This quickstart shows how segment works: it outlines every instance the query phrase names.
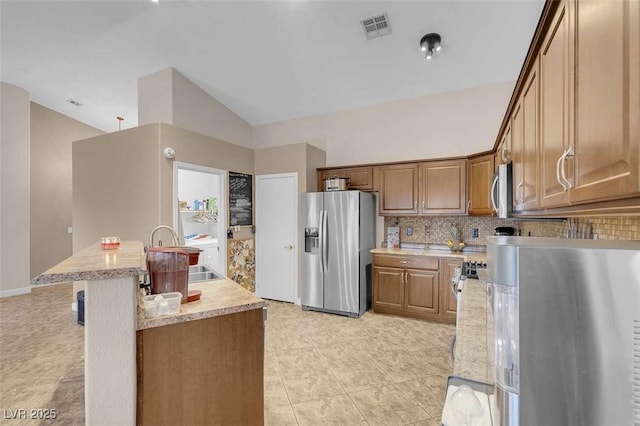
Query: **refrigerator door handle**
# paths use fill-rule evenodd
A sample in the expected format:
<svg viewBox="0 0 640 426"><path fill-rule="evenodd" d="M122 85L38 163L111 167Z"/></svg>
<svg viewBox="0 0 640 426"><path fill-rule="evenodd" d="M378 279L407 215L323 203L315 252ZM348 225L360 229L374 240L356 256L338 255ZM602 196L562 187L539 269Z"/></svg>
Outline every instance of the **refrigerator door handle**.
<svg viewBox="0 0 640 426"><path fill-rule="evenodd" d="M328 222L327 211L323 209L322 214L322 234L321 251L323 270L326 273L328 269L327 260L328 255L327 232Z"/></svg>

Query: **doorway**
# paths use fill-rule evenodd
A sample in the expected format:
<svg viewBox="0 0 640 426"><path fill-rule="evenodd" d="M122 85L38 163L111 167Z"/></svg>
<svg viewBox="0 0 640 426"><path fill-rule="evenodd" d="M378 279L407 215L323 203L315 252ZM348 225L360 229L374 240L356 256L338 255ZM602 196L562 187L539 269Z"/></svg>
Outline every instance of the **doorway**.
<svg viewBox="0 0 640 426"><path fill-rule="evenodd" d="M298 177L297 173L256 175L256 294L263 298L288 302L293 302L297 300L298 255Z"/></svg>
<svg viewBox="0 0 640 426"><path fill-rule="evenodd" d="M199 264L206 266L225 276L227 275L226 249L227 245L226 230L227 195L226 190L226 171L188 163L174 162L174 206L173 225L180 238L184 238L185 245L202 249L199 259Z"/></svg>

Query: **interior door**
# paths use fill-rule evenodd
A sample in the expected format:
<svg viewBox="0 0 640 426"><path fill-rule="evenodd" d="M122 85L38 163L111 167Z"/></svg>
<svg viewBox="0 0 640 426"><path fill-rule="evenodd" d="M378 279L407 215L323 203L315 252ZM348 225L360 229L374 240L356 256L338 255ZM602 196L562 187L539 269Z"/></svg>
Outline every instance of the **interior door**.
<svg viewBox="0 0 640 426"><path fill-rule="evenodd" d="M297 255L298 202L297 173L256 176L256 294L263 298L290 302L294 302L296 296L297 282Z"/></svg>

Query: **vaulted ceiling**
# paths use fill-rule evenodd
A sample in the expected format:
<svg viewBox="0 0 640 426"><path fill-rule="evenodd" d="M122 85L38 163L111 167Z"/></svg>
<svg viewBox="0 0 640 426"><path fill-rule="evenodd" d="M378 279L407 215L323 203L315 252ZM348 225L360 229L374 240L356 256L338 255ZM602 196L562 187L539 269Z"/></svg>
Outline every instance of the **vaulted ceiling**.
<svg viewBox="0 0 640 426"><path fill-rule="evenodd" d="M28 90L33 101L106 131L118 130L117 116L125 117L123 129L137 125L137 78L172 66L252 125L333 112L390 101L474 87L516 79L538 21L544 2L540 0L364 1L332 0L244 1L160 0L157 4L149 0L13 1L2 0L0 4L1 35L0 79ZM360 19L387 12L392 34L368 40L365 36ZM443 49L431 60L426 60L418 47L420 38L431 31L441 33ZM71 105L69 98L83 105Z"/></svg>

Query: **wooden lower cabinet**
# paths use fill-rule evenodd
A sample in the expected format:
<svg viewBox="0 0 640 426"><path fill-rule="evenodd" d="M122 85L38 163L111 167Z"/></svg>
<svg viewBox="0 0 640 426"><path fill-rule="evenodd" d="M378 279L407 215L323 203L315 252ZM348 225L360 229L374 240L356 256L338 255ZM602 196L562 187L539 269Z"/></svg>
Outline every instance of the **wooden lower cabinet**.
<svg viewBox="0 0 640 426"><path fill-rule="evenodd" d="M247 311L137 331L137 425L262 425L264 421L263 371L264 351L263 309L255 309Z"/></svg>
<svg viewBox="0 0 640 426"><path fill-rule="evenodd" d="M439 310L439 302L438 298L439 288L439 275L438 271L431 271L411 269L405 270L405 292L406 310L413 311L419 313L434 314L438 314Z"/></svg>
<svg viewBox="0 0 640 426"><path fill-rule="evenodd" d="M458 259L448 259L442 260L436 257L392 255L373 255L373 312L418 318L432 321L455 324L455 298L453 303L444 292L450 292L449 283L455 267L451 265L459 266L462 260Z"/></svg>
<svg viewBox="0 0 640 426"><path fill-rule="evenodd" d="M378 283L374 287L374 294L375 304L379 307L387 307L393 309L402 309L404 305L404 269L376 267L374 270L374 282Z"/></svg>

